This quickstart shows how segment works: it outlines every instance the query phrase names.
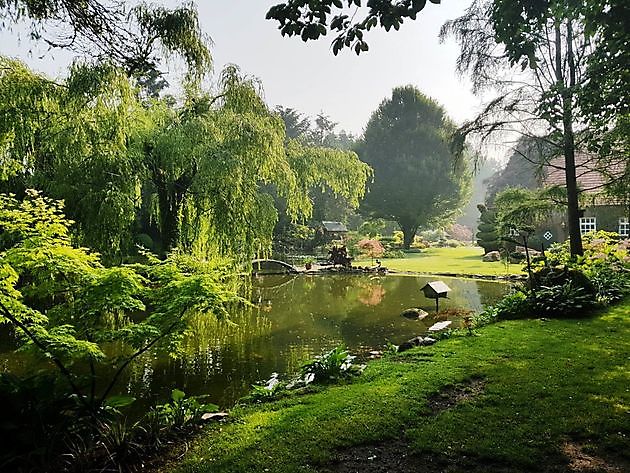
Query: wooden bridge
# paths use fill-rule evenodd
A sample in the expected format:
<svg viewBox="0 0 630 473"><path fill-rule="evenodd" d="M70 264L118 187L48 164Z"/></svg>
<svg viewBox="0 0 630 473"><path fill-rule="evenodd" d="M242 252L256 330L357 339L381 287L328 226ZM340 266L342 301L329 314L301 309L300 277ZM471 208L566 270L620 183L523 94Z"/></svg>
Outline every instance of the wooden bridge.
<svg viewBox="0 0 630 473"><path fill-rule="evenodd" d="M285 262L277 260L269 259L256 259L252 261L253 272L256 274L263 274L261 275L270 274L296 274L300 272L296 267Z"/></svg>

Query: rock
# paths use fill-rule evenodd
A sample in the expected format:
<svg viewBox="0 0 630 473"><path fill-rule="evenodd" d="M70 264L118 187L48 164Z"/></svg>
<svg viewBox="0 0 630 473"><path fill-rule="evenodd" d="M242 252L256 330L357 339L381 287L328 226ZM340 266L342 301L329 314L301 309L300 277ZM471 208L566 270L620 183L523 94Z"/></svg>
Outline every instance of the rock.
<svg viewBox="0 0 630 473"><path fill-rule="evenodd" d="M494 262L499 261L501 260L501 256L499 252L497 251L493 251L486 254L482 257L482 261L485 262Z"/></svg>
<svg viewBox="0 0 630 473"><path fill-rule="evenodd" d="M402 316L409 319L414 319L421 320L428 316L427 312L421 309L417 308L411 308L402 312L401 315Z"/></svg>
<svg viewBox="0 0 630 473"><path fill-rule="evenodd" d="M218 421L225 419L229 414L226 412L217 412L215 413L205 413L201 416L201 420L205 422Z"/></svg>
<svg viewBox="0 0 630 473"><path fill-rule="evenodd" d="M402 352L418 346L429 346L437 342L436 340L430 337L417 336L401 344L398 348L397 352Z"/></svg>
<svg viewBox="0 0 630 473"><path fill-rule="evenodd" d="M437 331L442 330L448 327L452 322L453 321L441 321L443 322L438 322L431 326L428 330L431 331Z"/></svg>

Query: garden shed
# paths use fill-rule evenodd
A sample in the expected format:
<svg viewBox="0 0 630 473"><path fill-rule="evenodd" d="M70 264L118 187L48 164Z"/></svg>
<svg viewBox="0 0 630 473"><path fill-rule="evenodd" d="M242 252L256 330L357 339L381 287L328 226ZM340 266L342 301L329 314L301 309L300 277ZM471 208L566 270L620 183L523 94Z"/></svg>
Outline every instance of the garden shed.
<svg viewBox="0 0 630 473"><path fill-rule="evenodd" d="M322 221L322 227L325 234L340 235L344 234L348 232L346 225L340 222L334 221Z"/></svg>

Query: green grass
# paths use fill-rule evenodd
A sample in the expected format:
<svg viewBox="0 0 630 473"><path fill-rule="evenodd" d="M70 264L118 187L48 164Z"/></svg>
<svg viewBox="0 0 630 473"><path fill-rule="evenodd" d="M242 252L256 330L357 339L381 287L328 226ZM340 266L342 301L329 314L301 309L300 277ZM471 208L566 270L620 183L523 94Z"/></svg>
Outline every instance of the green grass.
<svg viewBox="0 0 630 473"><path fill-rule="evenodd" d="M320 470L341 449L356 445L406 436L416 454L428 453L451 457L467 456L510 466L510 471L541 471L542 462L563 461L561 446L568 438L578 441L594 454L623 456L630 462L630 300L593 318L572 320L524 320L497 323L478 330L477 336L463 336L444 340L433 346L417 349L370 363L365 373L350 384L330 387L314 394L292 397L270 404L237 408L232 412L232 423L209 428L177 465L170 465L166 471L195 472L314 472ZM487 381L482 394L434 416L428 415L427 398L450 384L479 376Z"/></svg>
<svg viewBox="0 0 630 473"><path fill-rule="evenodd" d="M511 274L523 274L521 270L522 264L510 264L507 268L503 262L482 262L483 249L478 247L458 247L456 248L428 248L419 253L407 253L404 258L383 259L382 264L391 270L427 273L454 273L468 275L476 274L493 276Z"/></svg>

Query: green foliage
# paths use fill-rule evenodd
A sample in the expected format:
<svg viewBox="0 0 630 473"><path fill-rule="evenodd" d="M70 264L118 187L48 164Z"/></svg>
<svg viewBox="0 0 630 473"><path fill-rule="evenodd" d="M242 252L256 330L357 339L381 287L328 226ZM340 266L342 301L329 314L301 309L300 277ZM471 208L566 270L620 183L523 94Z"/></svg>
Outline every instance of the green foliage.
<svg viewBox="0 0 630 473"><path fill-rule="evenodd" d="M493 205L495 196L500 192L508 188L517 188L534 189L539 186L539 177L540 169L544 162L544 156L549 153L545 148L544 143L540 140L525 136L521 136L515 146L515 149L509 156L505 166L495 172L487 181L487 191L485 195L485 200L488 205Z"/></svg>
<svg viewBox="0 0 630 473"><path fill-rule="evenodd" d="M182 110L174 110L158 102L147 110L147 127L139 132L135 146L150 182L146 187L145 200L154 199L153 214L158 221L162 248L167 250L177 247L202 254L227 254L246 260L255 254L269 250L273 230L278 217L269 187L285 202L287 214L293 222L308 217L312 214L312 202L308 193L314 188L324 186L356 207L364 192L369 170L354 153L303 145L295 140L285 140L285 129L279 116L268 109L261 96L258 82L242 75L236 67L229 67L222 73L220 94L214 99L193 90Z"/></svg>
<svg viewBox="0 0 630 473"><path fill-rule="evenodd" d="M475 326L484 325L502 319L516 319L526 317L531 314L531 305L528 300L527 295L522 290L516 290L505 296L497 303L485 309L481 314L474 316Z"/></svg>
<svg viewBox="0 0 630 473"><path fill-rule="evenodd" d="M171 400L169 403L156 406L155 411L160 418L162 423L170 429L180 430L192 425L198 424L201 420L201 416L205 413L217 412L219 408L217 405L209 403L200 403L204 396L186 397L185 393L178 389L174 389L171 394Z"/></svg>
<svg viewBox="0 0 630 473"><path fill-rule="evenodd" d="M392 28L398 30L405 19L415 20L416 16L426 5L426 0L420 1L414 1L410 0L398 1L389 0L377 2L367 3L364 16L356 21L355 16L359 10L363 11L360 0L326 0L318 2L313 2L305 0L289 0L271 7L265 17L279 22L279 28L283 36L299 36L303 41L316 40L330 32L336 32L337 36L332 43L332 50L336 56L341 49L346 47L351 48L357 54L368 50L369 46L364 37L364 33L374 28L378 25L388 31ZM355 9L355 14L350 16L347 9ZM440 3L439 0L428 0L432 3Z"/></svg>
<svg viewBox="0 0 630 473"><path fill-rule="evenodd" d="M42 40L51 48L66 48L85 55L96 57L101 60L114 62L125 69L129 75L143 75L157 70L161 56L183 58L191 75L198 77L210 69L211 60L206 39L201 31L195 6L189 3L170 9L142 2L131 7L124 2L89 0L80 3L63 0L17 0L0 2L3 18L11 18L11 22L19 20L28 20L32 39ZM10 28L8 22L2 24L2 29Z"/></svg>
<svg viewBox="0 0 630 473"><path fill-rule="evenodd" d="M146 235L138 242L165 255L176 247L206 257L223 255L247 259L270 248L273 229L278 217L269 188L286 201L287 213L294 222L309 218L312 212L312 190L324 187L346 201L348 206L356 207L364 192L370 169L352 152L309 146L293 141L287 142L282 120L263 103L259 81L242 75L236 67L228 66L221 75L216 96L188 83L184 104L179 107L166 99L141 101L131 82L121 70L107 63L95 65L76 63L63 83L56 83L10 59L0 58L0 188L22 195L27 188L36 188L55 199L64 200L69 217L76 222L73 231L80 244L97 249L108 263L135 252L133 234ZM161 21L169 22L166 11Z"/></svg>
<svg viewBox="0 0 630 473"><path fill-rule="evenodd" d="M140 354L153 347L167 349L175 356L188 319L196 314L207 314L219 318L227 318L227 307L240 300L217 264L205 263L175 254L162 261L148 255L147 263L110 268L103 267L97 255L71 245L68 235L69 223L62 214L62 205L30 191L27 199L19 201L10 196L2 196L3 205L0 214L0 227L6 229L3 235L5 243L11 242L0 255L0 323L9 324L18 336L22 349L29 349L52 360L61 371L74 395L92 409L98 409L107 398L121 371ZM69 370L73 361L82 360L106 371L114 368L115 374L108 387L102 390L100 399L96 398L94 390L95 376L88 377L88 385L92 384L91 395L87 396L79 387L81 377ZM126 346L127 357L117 360L107 358L99 345L105 342L118 342Z"/></svg>
<svg viewBox="0 0 630 473"><path fill-rule="evenodd" d="M58 437L58 441L50 442L52 452L57 453L67 445L75 445L75 458L105 449L111 463L119 465L139 455L138 426L128 426L118 411L133 402L133 397L111 395L123 371L142 354L151 350L161 350L177 357L190 319L202 315L220 318L228 318L228 307L244 302L236 293L236 278L227 275L222 260L205 261L180 253L173 253L164 260L143 252L143 262L109 268L102 265L98 255L72 245L68 221L63 214L63 205L29 190L25 199L21 201L10 195L0 195L0 226L3 230L0 257L0 324L6 325L15 335L20 351L27 350L53 364L59 373L54 383L48 383L47 391L37 403L22 406L13 396L23 395L30 399L41 383L4 378L0 384L0 397L15 405L23 419L8 426L9 430L34 429L13 452L20 455L41 437ZM186 398L182 392L174 390L171 403L156 408L160 432L185 429L197 423L202 413L216 410L217 406L202 403L199 398ZM119 356L109 356L106 348L111 343L120 347ZM156 430L142 434L156 442ZM59 408L61 414L48 416L51 409Z"/></svg>
<svg viewBox="0 0 630 473"><path fill-rule="evenodd" d="M356 358L350 354L344 346L338 346L332 350L316 357L312 360L306 363L301 367L300 374L305 384L316 383L329 383L361 373L365 367L364 365L357 365L352 362Z"/></svg>
<svg viewBox="0 0 630 473"><path fill-rule="evenodd" d="M442 107L412 86L393 89L391 98L384 100L370 118L363 137L357 148L360 158L374 168L374 180L362 205L362 211L372 216L396 221L404 233L404 248L409 247L418 228L435 224L442 226L455 215L467 198L471 180L466 163L461 162L456 166L448 144L449 135L454 131L454 126Z"/></svg>
<svg viewBox="0 0 630 473"><path fill-rule="evenodd" d="M342 346L338 346L333 349L318 356L302 365L299 372L287 382L281 381L277 373L273 373L269 379L253 386L250 394L244 398L245 401L260 402L272 401L286 395L289 391L306 388L312 384L329 384L361 374L366 366L362 365L357 365L353 362L355 358Z"/></svg>
<svg viewBox="0 0 630 473"><path fill-rule="evenodd" d="M476 323L483 325L497 319L515 319L525 317L574 317L587 314L598 306L604 306L622 299L630 293L630 257L627 242L619 242L616 233L596 232L585 237L585 255L576 258L571 256L568 242L554 245L546 251L546 258L541 258L534 264L528 285L523 285L475 318Z"/></svg>
<svg viewBox="0 0 630 473"><path fill-rule="evenodd" d="M383 253L382 258L396 259L400 259L405 258L405 254L407 254L401 249L388 249Z"/></svg>
<svg viewBox="0 0 630 473"><path fill-rule="evenodd" d="M579 208L575 156L584 145L581 136L592 136L588 126L588 117L582 117L579 102L580 91L589 81L586 71L589 60L597 46L597 38L590 35L587 24L576 2L546 1L475 0L461 17L446 23L442 28L441 37L454 36L461 45L461 53L458 59L458 71L470 73L475 92L494 88L499 95L489 102L477 118L463 125L458 131L455 142L455 148L462 148L467 136L478 136L484 141L497 132L509 132L521 134L529 141L544 143L542 156L537 152L531 154L516 147L515 151L522 154L523 159L545 165L555 158L562 156L566 179L566 195L567 219L572 255L582 254L579 220Z"/></svg>
<svg viewBox="0 0 630 473"><path fill-rule="evenodd" d="M476 235L476 240L478 245L484 248L485 253L500 250L500 239L499 230L497 224L497 217L495 209L489 209L484 205L481 204L477 206L480 213L478 229L478 233Z"/></svg>
<svg viewBox="0 0 630 473"><path fill-rule="evenodd" d="M496 195L494 201L500 235L504 238L509 236L511 230L520 233L531 234L550 218L554 211L559 210L559 206L555 197L558 192L562 193L561 189L552 188L533 191L521 188L507 188Z"/></svg>
<svg viewBox="0 0 630 473"><path fill-rule="evenodd" d="M532 312L541 316L559 317L576 316L582 314L595 306L595 301L592 294L584 287L575 284L570 280L560 285L548 286L541 286L530 294Z"/></svg>
<svg viewBox="0 0 630 473"><path fill-rule="evenodd" d="M88 244L110 257L126 248L135 214L134 201L137 196L137 183L134 163L126 148L140 107L129 81L119 70L106 64L94 66L77 63L73 66L67 79L59 84L29 70L20 62L0 57L0 141L3 152L0 161L0 182L19 193L31 187L43 190L47 195L66 202L66 210L75 222L82 244Z"/></svg>
<svg viewBox="0 0 630 473"><path fill-rule="evenodd" d="M552 246L547 252L547 264L552 267L559 268L567 268L581 273L589 280L598 302L605 304L620 300L630 292L630 253L627 241L620 241L617 234L599 231L584 236L584 255L577 258L571 258L568 248L566 243Z"/></svg>
<svg viewBox="0 0 630 473"><path fill-rule="evenodd" d="M266 381L252 386L252 392L244 399L253 402L267 402L277 398L284 394L288 386L287 383L280 381L278 373L272 373L271 377Z"/></svg>

